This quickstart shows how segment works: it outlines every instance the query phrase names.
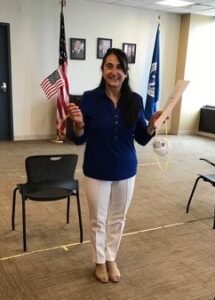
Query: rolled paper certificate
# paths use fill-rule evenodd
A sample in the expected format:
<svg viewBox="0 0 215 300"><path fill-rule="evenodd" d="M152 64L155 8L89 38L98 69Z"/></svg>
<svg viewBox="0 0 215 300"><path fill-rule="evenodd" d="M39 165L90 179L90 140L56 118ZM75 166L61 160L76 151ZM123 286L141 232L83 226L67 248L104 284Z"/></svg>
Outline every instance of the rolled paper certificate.
<svg viewBox="0 0 215 300"><path fill-rule="evenodd" d="M167 104L163 110L162 109L162 113L160 116L155 122L155 127L158 128L163 124L166 119L170 116L174 108L180 99L183 93L189 82L189 81L182 80L178 80L168 100Z"/></svg>

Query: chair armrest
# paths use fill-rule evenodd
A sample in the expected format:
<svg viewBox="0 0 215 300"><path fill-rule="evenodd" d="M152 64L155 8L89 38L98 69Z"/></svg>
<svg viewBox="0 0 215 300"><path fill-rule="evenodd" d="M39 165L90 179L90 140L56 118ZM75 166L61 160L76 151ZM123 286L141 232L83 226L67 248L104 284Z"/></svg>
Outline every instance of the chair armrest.
<svg viewBox="0 0 215 300"><path fill-rule="evenodd" d="M199 159L205 161L215 167L215 163L212 162L204 158L201 158Z"/></svg>

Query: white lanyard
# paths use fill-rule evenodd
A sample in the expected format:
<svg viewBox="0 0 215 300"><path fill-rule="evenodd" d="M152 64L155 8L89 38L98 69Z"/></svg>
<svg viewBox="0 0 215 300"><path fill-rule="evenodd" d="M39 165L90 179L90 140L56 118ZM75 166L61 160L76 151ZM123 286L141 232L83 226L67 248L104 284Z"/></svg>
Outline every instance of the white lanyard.
<svg viewBox="0 0 215 300"><path fill-rule="evenodd" d="M170 160L171 153L170 150L168 138L168 129L167 119L165 122L165 137L154 137L154 140L152 144L155 155L156 160L160 169L160 170L165 171L167 170Z"/></svg>

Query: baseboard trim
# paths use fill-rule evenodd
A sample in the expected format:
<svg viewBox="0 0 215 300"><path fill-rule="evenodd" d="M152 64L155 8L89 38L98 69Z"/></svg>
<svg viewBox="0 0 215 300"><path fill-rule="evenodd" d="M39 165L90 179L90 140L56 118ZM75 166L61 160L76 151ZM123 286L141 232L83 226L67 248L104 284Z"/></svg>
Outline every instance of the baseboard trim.
<svg viewBox="0 0 215 300"><path fill-rule="evenodd" d="M20 141L35 140L47 140L56 138L52 135L23 135L21 136L14 136L14 141Z"/></svg>
<svg viewBox="0 0 215 300"><path fill-rule="evenodd" d="M198 131L198 135L208 137L214 139L215 139L215 134L203 132L202 131Z"/></svg>

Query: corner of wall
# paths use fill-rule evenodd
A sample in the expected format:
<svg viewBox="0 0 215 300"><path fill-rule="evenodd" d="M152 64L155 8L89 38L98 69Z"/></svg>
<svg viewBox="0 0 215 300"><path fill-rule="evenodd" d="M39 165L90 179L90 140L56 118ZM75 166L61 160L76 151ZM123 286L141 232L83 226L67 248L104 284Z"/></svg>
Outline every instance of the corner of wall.
<svg viewBox="0 0 215 300"><path fill-rule="evenodd" d="M186 14L181 16L180 34L179 37L178 53L176 71L176 76L175 80L184 79L185 69L186 63L186 59L188 44L190 21L191 16L190 14ZM171 120L171 129L169 130L175 134L179 134L180 130L180 126L181 106L181 99L178 104L176 106L173 112Z"/></svg>

